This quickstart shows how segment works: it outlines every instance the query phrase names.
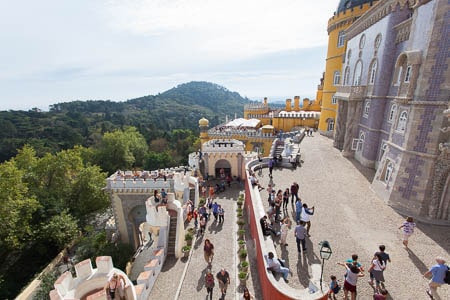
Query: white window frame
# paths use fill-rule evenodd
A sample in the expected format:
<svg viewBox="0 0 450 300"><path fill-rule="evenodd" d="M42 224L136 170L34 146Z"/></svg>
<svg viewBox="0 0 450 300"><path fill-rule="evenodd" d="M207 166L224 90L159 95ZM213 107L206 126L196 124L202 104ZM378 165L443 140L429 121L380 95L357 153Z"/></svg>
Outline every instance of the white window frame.
<svg viewBox="0 0 450 300"><path fill-rule="evenodd" d="M396 80L394 85L398 86L399 85L401 84L402 73L403 71L403 66L399 66L398 69L397 79Z"/></svg>
<svg viewBox="0 0 450 300"><path fill-rule="evenodd" d="M393 103L395 104L392 104L389 112L388 118L388 122L391 123L395 119L395 115L397 111L397 104Z"/></svg>
<svg viewBox="0 0 450 300"><path fill-rule="evenodd" d="M370 99L369 99L365 101L364 106L363 117L367 118L369 116L371 101Z"/></svg>
<svg viewBox="0 0 450 300"><path fill-rule="evenodd" d="M334 119L330 118L327 125L327 131L334 131L334 126L335 124Z"/></svg>
<svg viewBox="0 0 450 300"><path fill-rule="evenodd" d="M356 63L355 68L355 69L353 81L353 86L359 86L361 84L362 76L362 68L363 68L361 60L360 60Z"/></svg>
<svg viewBox="0 0 450 300"><path fill-rule="evenodd" d="M350 72L350 68L348 65L345 69L344 74L344 80L343 85L349 85Z"/></svg>
<svg viewBox="0 0 450 300"><path fill-rule="evenodd" d="M397 126L396 130L399 132L405 132L406 130L407 123L408 119L408 112L405 110L403 110L399 115Z"/></svg>
<svg viewBox="0 0 450 300"><path fill-rule="evenodd" d="M387 149L387 143L385 142L383 142L380 148L379 162L380 161L381 161Z"/></svg>
<svg viewBox="0 0 450 300"><path fill-rule="evenodd" d="M337 104L338 99L335 95L334 93L331 100L331 104Z"/></svg>
<svg viewBox="0 0 450 300"><path fill-rule="evenodd" d="M345 43L345 32L346 31L343 30L339 31L338 36L338 40L337 47L339 48L344 47Z"/></svg>
<svg viewBox="0 0 450 300"><path fill-rule="evenodd" d="M394 167L393 163L388 159L386 161L386 167L384 171L384 175L383 180L385 183L388 183L390 179L391 178L393 173Z"/></svg>
<svg viewBox="0 0 450 300"><path fill-rule="evenodd" d="M338 35L337 44L337 48L343 47L345 44L345 34L344 30L340 30L342 31L339 31Z"/></svg>
<svg viewBox="0 0 450 300"><path fill-rule="evenodd" d="M340 71L336 71L334 72L333 81L333 85L339 85L340 81Z"/></svg>
<svg viewBox="0 0 450 300"><path fill-rule="evenodd" d="M361 131L359 136L359 140L356 151L358 152L362 152L365 140L365 133L362 131Z"/></svg>

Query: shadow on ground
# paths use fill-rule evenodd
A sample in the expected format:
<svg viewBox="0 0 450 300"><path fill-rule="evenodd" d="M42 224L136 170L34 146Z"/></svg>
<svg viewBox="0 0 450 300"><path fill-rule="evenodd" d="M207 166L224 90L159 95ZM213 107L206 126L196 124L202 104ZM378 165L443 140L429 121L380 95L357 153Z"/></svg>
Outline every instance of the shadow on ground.
<svg viewBox="0 0 450 300"><path fill-rule="evenodd" d="M368 182L372 183L373 180L375 175L375 171L374 169L362 166L356 159L352 158L347 158L360 173L366 178Z"/></svg>

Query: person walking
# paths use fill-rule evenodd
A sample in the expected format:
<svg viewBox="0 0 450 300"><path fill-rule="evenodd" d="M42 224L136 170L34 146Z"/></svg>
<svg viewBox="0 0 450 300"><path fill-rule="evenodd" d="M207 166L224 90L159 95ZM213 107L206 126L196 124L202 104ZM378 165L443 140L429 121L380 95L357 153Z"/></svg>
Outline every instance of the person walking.
<svg viewBox="0 0 450 300"><path fill-rule="evenodd" d="M433 265L428 271L423 274L424 277L427 278L431 276L431 278L429 282L429 288L426 292L430 297L430 298L435 300L439 300L443 299L438 295L437 289L445 283L444 279L446 275L446 271L450 269L445 265L446 260L442 257L436 257L436 263L438 264Z"/></svg>
<svg viewBox="0 0 450 300"><path fill-rule="evenodd" d="M336 293L337 295L341 288L341 287L338 282L336 276L332 275L330 277L331 281L329 285L329 290L327 294L329 299L337 300L336 299Z"/></svg>
<svg viewBox="0 0 450 300"><path fill-rule="evenodd" d="M275 198L275 222L279 222L279 219L281 211L281 207L283 203L283 193L281 189L280 190L279 189Z"/></svg>
<svg viewBox="0 0 450 300"><path fill-rule="evenodd" d="M296 209L295 208L296 216L296 222L299 222L301 218L302 208L303 207L302 204L301 199L297 199L295 203Z"/></svg>
<svg viewBox="0 0 450 300"><path fill-rule="evenodd" d="M271 158L268 163L269 173L269 177L272 178L272 174L274 165L275 163L273 158Z"/></svg>
<svg viewBox="0 0 450 300"><path fill-rule="evenodd" d="M408 248L408 241L410 236L414 233L414 229L416 225L412 217L408 216L406 219L399 228L400 229L404 228L403 229L403 245L406 247L404 248Z"/></svg>
<svg viewBox="0 0 450 300"><path fill-rule="evenodd" d="M251 300L255 299L253 295L250 292L247 287L244 287L244 289L243 293L240 298L240 300Z"/></svg>
<svg viewBox="0 0 450 300"><path fill-rule="evenodd" d="M204 258L208 265L208 267L211 267L214 255L214 246L210 241L209 239L205 239L204 244Z"/></svg>
<svg viewBox="0 0 450 300"><path fill-rule="evenodd" d="M292 196L291 200L293 204L294 202L294 196L296 201L300 198L298 198L299 185L295 182L294 181L290 188L291 194Z"/></svg>
<svg viewBox="0 0 450 300"><path fill-rule="evenodd" d="M380 284L385 282L383 271L384 273L385 265L381 255L378 253L376 253L370 267L369 268L368 272L370 273L370 278L369 283L372 287L374 278L376 283L375 292L381 292L381 289Z"/></svg>
<svg viewBox="0 0 450 300"><path fill-rule="evenodd" d="M230 276L228 272L227 272L225 268L223 268L217 273L216 277L218 280L219 285L221 292L221 299L224 299L227 291L227 288L230 283Z"/></svg>
<svg viewBox="0 0 450 300"><path fill-rule="evenodd" d="M212 205L212 212L216 222L218 221L218 212L219 204L216 202L215 201Z"/></svg>
<svg viewBox="0 0 450 300"><path fill-rule="evenodd" d="M218 223L220 224L224 222L224 210L222 206L220 205L219 204L218 213L219 217L219 221Z"/></svg>
<svg viewBox="0 0 450 300"><path fill-rule="evenodd" d="M207 298L209 294L209 299L212 300L213 289L215 285L215 280L213 274L212 274L210 269L208 269L205 276L205 286L207 290Z"/></svg>
<svg viewBox="0 0 450 300"><path fill-rule="evenodd" d="M283 211L286 210L287 210L287 208L289 201L290 193L289 188L286 188L283 194Z"/></svg>
<svg viewBox="0 0 450 300"><path fill-rule="evenodd" d="M346 273L344 283L344 300L348 300L348 294L350 291L351 299L352 300L356 300L357 290L357 281L359 277L363 277L365 275L364 274L357 266L353 265L353 264L349 266L348 264L344 262L345 263L338 263L338 265L344 266L346 269Z"/></svg>
<svg viewBox="0 0 450 300"><path fill-rule="evenodd" d="M302 206L302 210L300 218L301 222L302 221L306 224L307 234L308 237L312 236L309 233L311 225L310 216L314 214L315 210L314 206L310 208L309 209L307 205L305 202Z"/></svg>
<svg viewBox="0 0 450 300"><path fill-rule="evenodd" d="M280 230L281 234L280 239L280 245L283 246L288 246L288 244L286 242L286 240L289 228L291 227L291 222L288 216L282 220L282 222Z"/></svg>
<svg viewBox="0 0 450 300"><path fill-rule="evenodd" d="M306 230L304 226L304 222L300 221L298 223L297 221L297 226L295 227L294 234L296 238L296 241L298 253L300 253L302 248L303 253L304 252L307 250L306 245ZM300 243L302 247L301 249L300 247Z"/></svg>

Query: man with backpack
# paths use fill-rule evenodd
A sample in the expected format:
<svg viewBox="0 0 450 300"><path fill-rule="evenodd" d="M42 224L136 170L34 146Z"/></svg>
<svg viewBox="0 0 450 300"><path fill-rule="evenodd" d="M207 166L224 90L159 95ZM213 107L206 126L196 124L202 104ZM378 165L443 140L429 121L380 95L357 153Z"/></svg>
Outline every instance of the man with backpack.
<svg viewBox="0 0 450 300"><path fill-rule="evenodd" d="M429 284L429 290L426 291L428 295L429 295L431 299L440 300L442 299L437 292L437 288L448 282L448 278L449 268L445 264L445 259L441 257L437 257L436 260L437 264L431 267L429 271L425 272L423 276L427 278L431 276Z"/></svg>

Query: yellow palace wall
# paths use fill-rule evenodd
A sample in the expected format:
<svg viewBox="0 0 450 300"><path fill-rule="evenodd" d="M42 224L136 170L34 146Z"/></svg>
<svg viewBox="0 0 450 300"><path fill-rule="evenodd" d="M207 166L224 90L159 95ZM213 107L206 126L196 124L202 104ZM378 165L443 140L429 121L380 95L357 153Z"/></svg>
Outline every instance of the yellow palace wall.
<svg viewBox="0 0 450 300"><path fill-rule="evenodd" d="M368 3L362 5L362 8L358 6L348 9L329 19L328 28L329 37L325 71L324 82L322 94L321 114L318 127L320 132L326 132L328 124L327 121L329 118L336 119L337 109L337 104L332 104L332 98L338 88L333 84L335 71L339 71L341 75L340 83L342 83L343 77L343 72L342 68L346 49L346 40L343 46L337 47L339 32L348 28L354 21L372 6ZM352 55L358 55L356 52Z"/></svg>

